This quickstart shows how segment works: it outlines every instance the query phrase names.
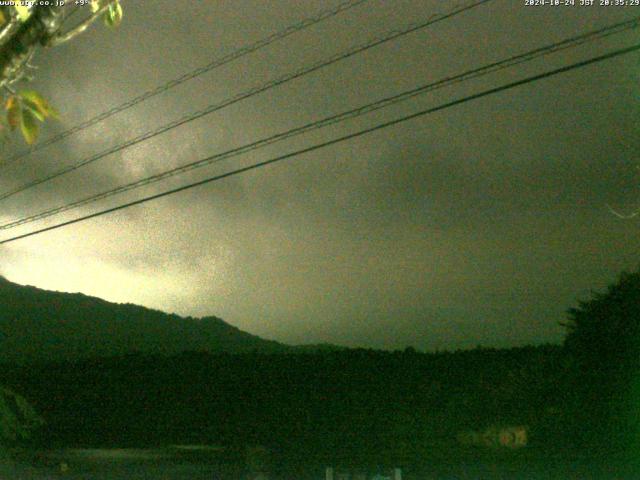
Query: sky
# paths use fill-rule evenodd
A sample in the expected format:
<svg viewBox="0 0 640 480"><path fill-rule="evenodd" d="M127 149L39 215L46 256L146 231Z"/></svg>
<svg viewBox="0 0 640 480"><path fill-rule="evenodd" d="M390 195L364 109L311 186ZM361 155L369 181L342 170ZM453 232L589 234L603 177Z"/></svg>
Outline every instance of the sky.
<svg viewBox="0 0 640 480"><path fill-rule="evenodd" d="M288 343L320 343L392 349L410 346L427 351L491 346L500 347L561 342L566 310L614 281L619 273L640 266L640 218L620 219L606 205L625 213L640 208L639 116L640 112L640 56L637 52L474 101L260 169L88 221L0 246L0 274L15 282L64 292L80 292L120 303L134 303L186 316L215 315L250 333ZM241 145L350 108L640 14L640 7L526 6L524 1L494 0L472 10L270 90L0 202L0 219L3 223ZM184 73L339 3L335 1L249 0L189 2L160 1L123 3L125 18L117 31L98 25L70 43L38 52L36 78L31 84L61 111L61 121L43 126L44 139ZM454 8L454 1L372 0L170 90L0 170L0 191L7 191L130 138L392 30ZM407 114L637 42L638 31L631 31L412 99L407 102L54 217L1 233L5 238L286 153ZM2 149L7 157L25 149L18 137Z"/></svg>

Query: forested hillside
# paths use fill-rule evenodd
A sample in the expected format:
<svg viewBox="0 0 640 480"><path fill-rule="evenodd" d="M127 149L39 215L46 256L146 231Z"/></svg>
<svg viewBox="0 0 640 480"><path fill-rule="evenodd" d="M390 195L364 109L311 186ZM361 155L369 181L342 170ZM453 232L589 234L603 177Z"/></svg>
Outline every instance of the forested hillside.
<svg viewBox="0 0 640 480"><path fill-rule="evenodd" d="M286 351L287 347L279 343L262 339L233 327L217 317L186 318L130 304L116 304L85 295L46 291L34 287L18 285L0 277L0 356L6 361L25 362L39 360L55 361L65 359L119 355L134 352L165 354L173 354L185 351L231 352L247 352L255 350L266 352Z"/></svg>

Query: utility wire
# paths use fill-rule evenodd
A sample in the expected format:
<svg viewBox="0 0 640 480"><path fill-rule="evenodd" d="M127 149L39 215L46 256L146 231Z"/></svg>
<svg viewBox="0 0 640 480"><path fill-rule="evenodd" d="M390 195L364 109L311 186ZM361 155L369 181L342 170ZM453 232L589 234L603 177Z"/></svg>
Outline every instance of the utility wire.
<svg viewBox="0 0 640 480"><path fill-rule="evenodd" d="M433 15L425 21L418 23L413 23L403 29L390 31L363 44L351 48L312 65L295 71L261 85L245 91L219 103L214 104L169 123L154 130L147 132L78 162L48 175L32 181L7 192L0 194L0 201L41 184L74 171L114 153L118 152L212 113L273 88L279 86L379 45L406 35L462 13L492 0L477 0L462 6L458 6L446 13Z"/></svg>
<svg viewBox="0 0 640 480"><path fill-rule="evenodd" d="M14 162L96 124L112 116L179 85L251 53L257 51L293 34L323 21L370 0L348 0L331 9L324 10L313 16L302 20L251 44L233 51L225 56L215 59L208 64L197 68L143 93L138 96L93 117L45 140L26 150L15 155L0 163L0 167ZM77 5L74 10L67 16L66 21L79 10Z"/></svg>
<svg viewBox="0 0 640 480"><path fill-rule="evenodd" d="M46 218L138 188L155 183L180 174L234 157L292 137L366 114L432 91L486 75L563 50L571 48L640 26L640 16L632 19L614 24L557 42L499 61L430 83L418 87L386 98L285 131L236 148L150 176L100 193L94 194L74 202L42 211L38 213L1 225L0 230L5 230Z"/></svg>
<svg viewBox="0 0 640 480"><path fill-rule="evenodd" d="M612 51L605 54L532 76L451 101L440 105L389 121L346 135L254 164L173 189L149 196L84 216L0 241L0 244L5 244L101 216L173 194L259 168L346 141L414 119L477 99L557 75L629 53L640 50L640 43L632 46Z"/></svg>

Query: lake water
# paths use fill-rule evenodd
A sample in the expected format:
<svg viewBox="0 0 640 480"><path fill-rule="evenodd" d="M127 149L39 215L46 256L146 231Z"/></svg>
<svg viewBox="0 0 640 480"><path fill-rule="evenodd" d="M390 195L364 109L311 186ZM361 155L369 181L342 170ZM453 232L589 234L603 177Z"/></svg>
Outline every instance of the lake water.
<svg viewBox="0 0 640 480"><path fill-rule="evenodd" d="M42 452L31 465L24 463L0 463L0 480L43 480L47 479L90 480L188 480L211 480L220 476L222 467L211 461L220 450L219 447L201 446L183 446L166 449L72 449L58 451Z"/></svg>
<svg viewBox="0 0 640 480"><path fill-rule="evenodd" d="M221 447L189 445L160 449L71 449L45 452L39 455L34 466L0 463L0 480L206 480L223 479L243 480L248 479L242 465L221 462ZM516 461L505 459L494 461L457 461L453 459L447 463L426 462L420 471L404 472L403 480L460 480L464 479L547 480L614 480L639 480L640 476L626 467L602 466L598 467L580 462L556 459ZM320 466L294 468L291 473L274 474L269 478L279 480L324 480L324 472Z"/></svg>

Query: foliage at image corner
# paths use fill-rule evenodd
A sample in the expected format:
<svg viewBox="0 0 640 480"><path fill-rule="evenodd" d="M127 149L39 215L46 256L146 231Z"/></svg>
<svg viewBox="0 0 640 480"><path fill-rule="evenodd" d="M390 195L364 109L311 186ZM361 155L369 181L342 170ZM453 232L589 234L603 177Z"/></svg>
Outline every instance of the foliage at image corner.
<svg viewBox="0 0 640 480"><path fill-rule="evenodd" d="M563 347L572 359L572 396L569 407L575 414L576 435L582 437L584 441L598 448L604 442L610 448L631 452L640 446L640 356L640 268L633 272L623 272L615 283L610 285L602 292L592 292L590 299L579 302L578 306L568 310L568 321L561 324L568 330Z"/></svg>
<svg viewBox="0 0 640 480"><path fill-rule="evenodd" d="M3 118L2 125L3 134L6 138L10 132L19 129L26 143L30 145L36 141L39 131L39 122L43 122L48 118L59 119L58 112L37 92L33 90L23 90L10 94L4 103L4 108L7 115Z"/></svg>
<svg viewBox="0 0 640 480"><path fill-rule="evenodd" d="M608 374L628 372L640 366L640 268L634 272L622 272L617 282L608 286L605 292L593 292L589 300L580 301L578 307L568 309L568 321L562 324L566 328L565 347L580 362L594 371Z"/></svg>
<svg viewBox="0 0 640 480"><path fill-rule="evenodd" d="M5 141L10 138L10 133L19 129L25 142L29 145L34 144L37 139L40 128L40 123L50 118L59 119L57 111L37 92L33 90L23 90L15 91L5 85L7 94L1 105L5 112L0 118L0 140ZM106 26L112 28L116 27L122 22L123 10L119 0L87 0L93 15L101 15ZM15 17L23 24L33 15L34 9L21 5L0 7L0 30L4 27Z"/></svg>

